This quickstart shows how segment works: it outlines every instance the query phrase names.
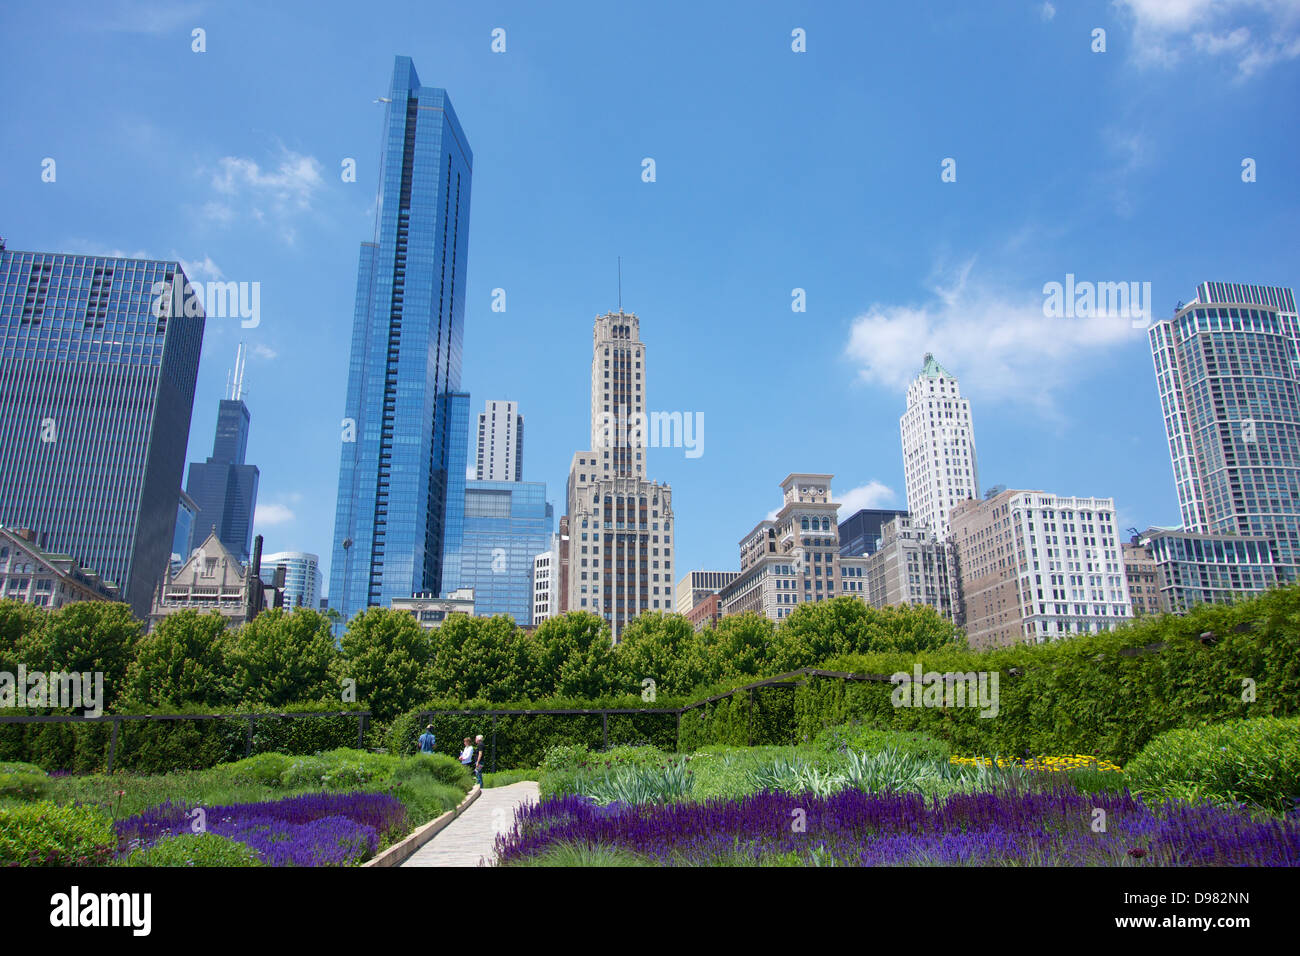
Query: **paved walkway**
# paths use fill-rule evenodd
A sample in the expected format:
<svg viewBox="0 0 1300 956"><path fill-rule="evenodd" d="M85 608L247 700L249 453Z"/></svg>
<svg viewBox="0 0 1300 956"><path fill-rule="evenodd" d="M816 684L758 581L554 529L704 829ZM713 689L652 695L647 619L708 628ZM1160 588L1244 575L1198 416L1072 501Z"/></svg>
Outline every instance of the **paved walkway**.
<svg viewBox="0 0 1300 956"><path fill-rule="evenodd" d="M444 867L477 866L481 860L492 862L493 846L497 834L508 831L513 824L515 808L527 802L535 802L538 798L538 783L531 781L522 781L508 786L485 789L470 807L401 865L405 867Z"/></svg>

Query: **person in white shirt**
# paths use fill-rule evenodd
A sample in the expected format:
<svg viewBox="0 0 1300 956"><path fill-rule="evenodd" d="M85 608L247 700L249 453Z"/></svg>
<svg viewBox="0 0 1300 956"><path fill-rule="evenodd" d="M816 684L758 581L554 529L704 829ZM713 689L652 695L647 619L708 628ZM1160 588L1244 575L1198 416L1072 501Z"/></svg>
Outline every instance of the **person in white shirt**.
<svg viewBox="0 0 1300 956"><path fill-rule="evenodd" d="M473 761L474 751L474 747L471 738L467 737L464 740L464 747L459 756L459 762L466 767L470 767Z"/></svg>

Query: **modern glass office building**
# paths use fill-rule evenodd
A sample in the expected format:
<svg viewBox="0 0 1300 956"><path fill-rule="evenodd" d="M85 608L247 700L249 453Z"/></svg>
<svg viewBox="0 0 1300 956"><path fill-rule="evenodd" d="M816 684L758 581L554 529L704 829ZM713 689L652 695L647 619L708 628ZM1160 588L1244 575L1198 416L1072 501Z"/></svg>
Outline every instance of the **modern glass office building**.
<svg viewBox="0 0 1300 956"><path fill-rule="evenodd" d="M908 511L881 509L860 509L838 525L840 543L839 552L841 556L852 557L875 554L881 543L884 526L895 519L908 517Z"/></svg>
<svg viewBox="0 0 1300 956"><path fill-rule="evenodd" d="M441 595L446 596L459 587L465 508L465 487L467 479L470 408L470 394L463 391L445 395L447 426L447 469Z"/></svg>
<svg viewBox="0 0 1300 956"><path fill-rule="evenodd" d="M474 589L475 616L511 615L519 625L531 625L533 612L532 583L535 556L547 547L554 528L553 507L546 502L546 484L535 482L467 481L464 495L464 521L458 587Z"/></svg>
<svg viewBox="0 0 1300 956"><path fill-rule="evenodd" d="M153 590L169 567L205 321L199 297L182 295L188 281L177 262L11 251L0 246L0 524L34 529L41 549L65 554L118 586L138 618L148 618Z"/></svg>
<svg viewBox="0 0 1300 956"><path fill-rule="evenodd" d="M1149 334L1184 530L1203 535L1231 534L1266 538L1275 542L1277 573L1282 580L1294 580L1300 570L1300 341L1294 294L1287 288L1209 282L1198 285L1196 300L1177 310L1174 318L1154 323Z"/></svg>
<svg viewBox="0 0 1300 956"><path fill-rule="evenodd" d="M244 564L248 564L251 556L253 525L260 469L245 462L251 416L244 402L237 398L220 401L212 455L204 462L190 463L186 491L198 507L192 521L192 530L185 554L202 543L213 530L226 548Z"/></svg>
<svg viewBox="0 0 1300 956"><path fill-rule="evenodd" d="M385 113L375 237L361 247L348 378L330 578L330 603L347 619L369 605L390 605L392 598L441 591L448 458L454 446L447 438L449 404L444 397L460 387L472 154L445 90L422 86L410 58L397 57Z"/></svg>
<svg viewBox="0 0 1300 956"><path fill-rule="evenodd" d="M283 565L286 570L283 606L287 611L300 606L317 611L321 588L321 574L319 570L319 559L317 554L293 551L287 551L264 555L261 560L260 577L265 584L273 584L278 567Z"/></svg>

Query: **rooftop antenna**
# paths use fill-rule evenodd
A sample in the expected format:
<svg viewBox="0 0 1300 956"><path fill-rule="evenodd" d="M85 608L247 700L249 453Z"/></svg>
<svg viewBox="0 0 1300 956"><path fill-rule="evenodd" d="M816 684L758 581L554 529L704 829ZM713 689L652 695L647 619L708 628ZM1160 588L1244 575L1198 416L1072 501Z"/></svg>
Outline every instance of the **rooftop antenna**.
<svg viewBox="0 0 1300 956"><path fill-rule="evenodd" d="M242 341L238 346L232 383L228 372L228 398L232 400L242 400L245 365L245 347Z"/></svg>
<svg viewBox="0 0 1300 956"><path fill-rule="evenodd" d="M622 314L621 301L621 255L618 259L618 305L620 314Z"/></svg>

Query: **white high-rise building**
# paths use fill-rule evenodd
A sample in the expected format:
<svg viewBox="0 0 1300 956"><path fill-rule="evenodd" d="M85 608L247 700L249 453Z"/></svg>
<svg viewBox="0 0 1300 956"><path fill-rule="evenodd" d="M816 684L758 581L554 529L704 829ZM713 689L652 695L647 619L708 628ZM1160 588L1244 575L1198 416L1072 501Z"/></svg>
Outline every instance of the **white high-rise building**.
<svg viewBox="0 0 1300 956"><path fill-rule="evenodd" d="M645 346L639 338L639 318L621 310L595 318L591 388L591 449L576 452L572 460L567 491L568 563L567 610L593 612L608 620L616 643L627 623L643 612L673 610L673 516L670 486L645 479L648 431L645 425Z"/></svg>
<svg viewBox="0 0 1300 956"><path fill-rule="evenodd" d="M951 510L957 503L979 497L978 469L969 400L961 397L957 380L935 360L931 353L925 353L922 371L908 388L906 410L900 421L908 509L917 526L930 528L939 540L947 539Z"/></svg>
<svg viewBox="0 0 1300 956"><path fill-rule="evenodd" d="M476 480L522 482L523 418L518 412L518 404L513 401L487 400L484 411L478 415L476 466Z"/></svg>
<svg viewBox="0 0 1300 956"><path fill-rule="evenodd" d="M533 607L532 624L535 626L546 620L559 614L560 561L561 534L551 534L551 542L548 549L535 555L533 567Z"/></svg>

